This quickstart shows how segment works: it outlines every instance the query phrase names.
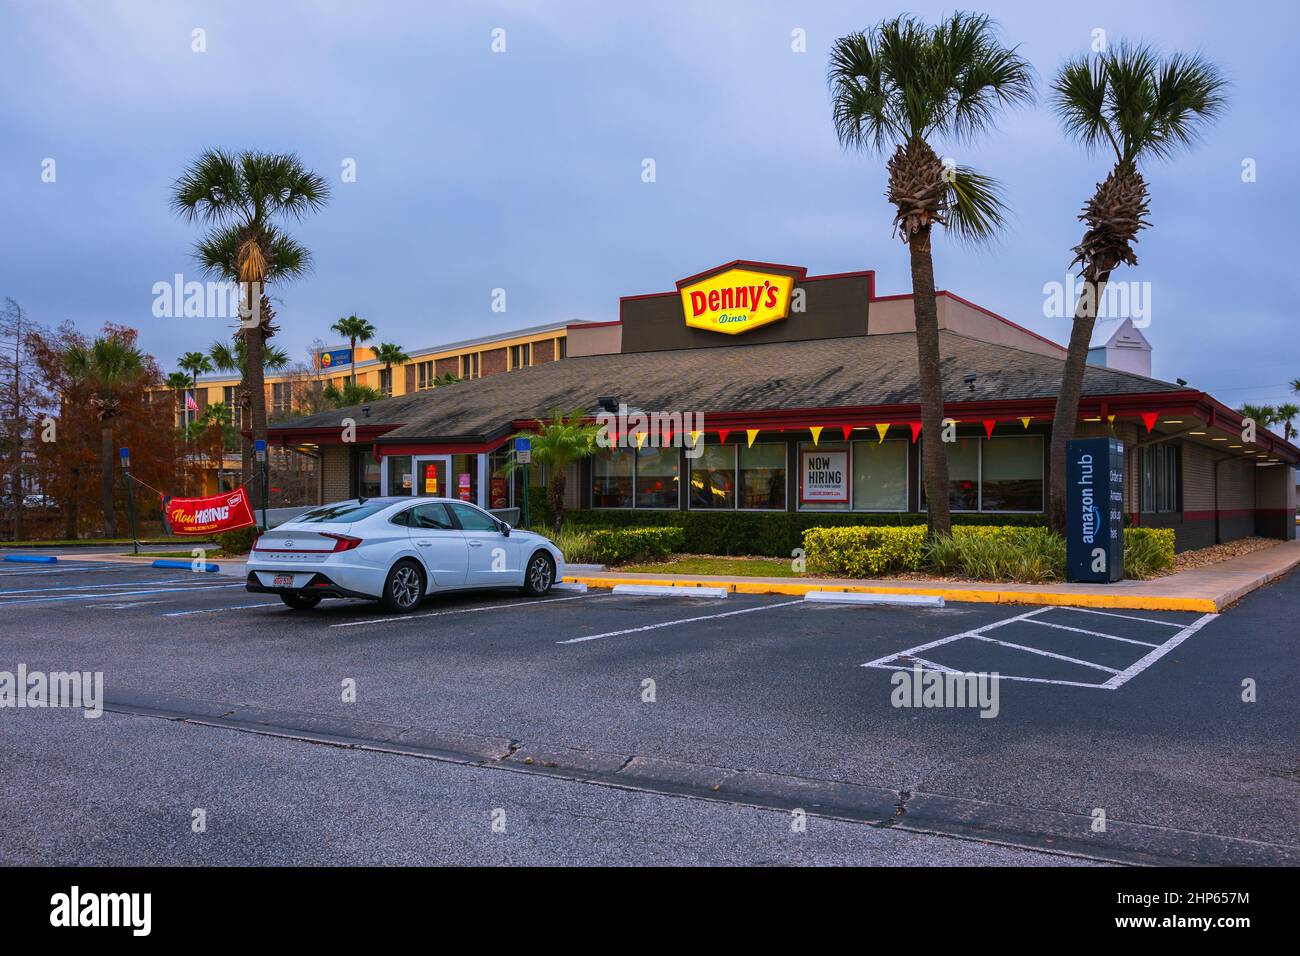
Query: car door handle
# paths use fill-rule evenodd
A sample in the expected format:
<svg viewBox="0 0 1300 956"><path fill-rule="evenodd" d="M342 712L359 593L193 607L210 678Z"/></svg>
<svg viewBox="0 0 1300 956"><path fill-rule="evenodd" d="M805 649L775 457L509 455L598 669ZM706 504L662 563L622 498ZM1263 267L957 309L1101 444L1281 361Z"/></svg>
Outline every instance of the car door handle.
<svg viewBox="0 0 1300 956"><path fill-rule="evenodd" d="M430 547L432 544L432 542L426 541L417 541L418 546L423 547Z"/></svg>
<svg viewBox="0 0 1300 956"><path fill-rule="evenodd" d="M469 542L469 546L474 547L482 547L483 543L478 540L472 540Z"/></svg>

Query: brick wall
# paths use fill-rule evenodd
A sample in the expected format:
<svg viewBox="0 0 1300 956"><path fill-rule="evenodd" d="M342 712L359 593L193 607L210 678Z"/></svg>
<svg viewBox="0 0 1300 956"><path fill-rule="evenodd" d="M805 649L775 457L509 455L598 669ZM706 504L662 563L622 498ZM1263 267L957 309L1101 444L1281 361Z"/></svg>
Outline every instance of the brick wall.
<svg viewBox="0 0 1300 956"><path fill-rule="evenodd" d="M350 450L345 444L336 446L321 446L321 484L322 504L343 500L351 497L351 485L349 472Z"/></svg>
<svg viewBox="0 0 1300 956"><path fill-rule="evenodd" d="M441 358L435 361L435 376L440 378L444 375L449 373L459 378L461 371L459 358L455 357Z"/></svg>
<svg viewBox="0 0 1300 956"><path fill-rule="evenodd" d="M550 362L555 360L555 340L549 339L532 343L532 357L534 365Z"/></svg>
<svg viewBox="0 0 1300 956"><path fill-rule="evenodd" d="M497 374L507 371L507 350L503 347L482 352L480 360L480 371L483 376Z"/></svg>

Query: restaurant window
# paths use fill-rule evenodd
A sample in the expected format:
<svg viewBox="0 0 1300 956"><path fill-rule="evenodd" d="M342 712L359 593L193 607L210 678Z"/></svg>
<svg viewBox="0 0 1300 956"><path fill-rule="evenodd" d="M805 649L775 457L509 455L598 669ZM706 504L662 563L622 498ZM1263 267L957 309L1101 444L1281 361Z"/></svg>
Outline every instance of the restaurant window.
<svg viewBox="0 0 1300 956"><path fill-rule="evenodd" d="M435 382L434 361L425 361L417 364L417 390L421 391L430 389L434 387Z"/></svg>
<svg viewBox="0 0 1300 956"><path fill-rule="evenodd" d="M478 456L473 454L457 454L452 456L451 488L446 494L451 497L478 504Z"/></svg>
<svg viewBox="0 0 1300 956"><path fill-rule="evenodd" d="M240 404L236 386L224 386L223 391L223 402L225 410L226 419L229 424L238 429L243 427L243 410Z"/></svg>
<svg viewBox="0 0 1300 956"><path fill-rule="evenodd" d="M375 498L381 496L381 473L379 460L369 452L360 452L355 455L354 460L356 464L356 496L364 498Z"/></svg>
<svg viewBox="0 0 1300 956"><path fill-rule="evenodd" d="M1145 513L1176 512L1181 510L1180 492L1181 486L1181 447L1169 443L1164 443L1139 449L1140 491L1140 511Z"/></svg>
<svg viewBox="0 0 1300 956"><path fill-rule="evenodd" d="M592 508L633 508L634 466L634 450L623 448L613 448L593 457Z"/></svg>
<svg viewBox="0 0 1300 956"><path fill-rule="evenodd" d="M756 444L752 446L736 446L739 459L739 485L740 493L739 508L750 510L786 510L786 464L787 446L783 444Z"/></svg>
<svg viewBox="0 0 1300 956"><path fill-rule="evenodd" d="M637 450L635 462L636 494L636 508L675 509L679 507L678 480L680 461L679 449L675 447L661 448L644 448Z"/></svg>
<svg viewBox="0 0 1300 956"><path fill-rule="evenodd" d="M687 503L691 509L734 509L736 505L736 445L706 445L697 458L692 459L688 456L690 475L690 486Z"/></svg>
<svg viewBox="0 0 1300 956"><path fill-rule="evenodd" d="M1011 512L1042 512L1044 503L1043 458L1043 438L1037 435L988 439L970 436L945 444L948 460L950 509L954 512ZM922 467L918 482L921 509L926 510L922 454Z"/></svg>
<svg viewBox="0 0 1300 956"><path fill-rule="evenodd" d="M510 365L511 369L515 369L528 367L532 364L531 357L531 343L524 343L510 347Z"/></svg>
<svg viewBox="0 0 1300 956"><path fill-rule="evenodd" d="M479 353L469 353L461 356L461 373L460 377L467 380L479 377Z"/></svg>
<svg viewBox="0 0 1300 956"><path fill-rule="evenodd" d="M799 446L798 467L798 506L800 510L816 512L845 512L852 509L851 492L851 445L843 442L822 442L816 445L805 442Z"/></svg>
<svg viewBox="0 0 1300 956"><path fill-rule="evenodd" d="M902 512L907 510L908 460L909 443L899 440L891 440L883 442L853 441L852 508L856 511Z"/></svg>
<svg viewBox="0 0 1300 956"><path fill-rule="evenodd" d="M387 474L387 495L412 495L414 478L412 464L412 456L402 456L389 456L385 458Z"/></svg>
<svg viewBox="0 0 1300 956"><path fill-rule="evenodd" d="M1036 435L993 438L982 441L981 490L981 511L1038 512L1043 510L1043 439Z"/></svg>

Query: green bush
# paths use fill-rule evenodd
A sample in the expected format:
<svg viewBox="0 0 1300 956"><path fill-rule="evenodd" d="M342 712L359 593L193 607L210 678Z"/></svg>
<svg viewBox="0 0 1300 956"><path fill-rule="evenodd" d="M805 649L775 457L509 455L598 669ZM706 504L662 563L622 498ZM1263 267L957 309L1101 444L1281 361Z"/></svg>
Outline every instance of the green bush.
<svg viewBox="0 0 1300 956"><path fill-rule="evenodd" d="M650 526L681 528L684 536L681 551L694 554L766 556L788 558L803 545L803 532L814 527L906 527L926 524L926 515L917 513L885 514L856 514L838 513L623 510L584 509L566 511L565 528L586 530ZM953 515L953 524L959 526L1009 525L1014 526L1044 526L1045 518L1041 515ZM531 522L539 527L542 523L534 512Z"/></svg>
<svg viewBox="0 0 1300 956"><path fill-rule="evenodd" d="M849 577L861 577L915 570L920 566L927 528L921 524L905 527L867 527L811 528L803 533L808 571Z"/></svg>
<svg viewBox="0 0 1300 956"><path fill-rule="evenodd" d="M614 565L643 561L661 560L682 549L683 535L682 529L670 527L647 527L639 528L596 530L589 533L593 562Z"/></svg>
<svg viewBox="0 0 1300 956"><path fill-rule="evenodd" d="M259 532L258 528L254 526L249 526L244 528L218 533L215 537L216 542L224 555L241 555L249 552Z"/></svg>
<svg viewBox="0 0 1300 956"><path fill-rule="evenodd" d="M1175 562L1175 530L1168 528L1133 527L1124 529L1124 570L1126 578L1147 578L1173 567Z"/></svg>
<svg viewBox="0 0 1300 956"><path fill-rule="evenodd" d="M590 533L565 527L557 536L549 526L535 526L532 530L547 537L559 548L567 563L587 564L597 562L595 546Z"/></svg>
<svg viewBox="0 0 1300 956"><path fill-rule="evenodd" d="M1066 547L1064 538L1046 528L1001 526L985 527L956 526L951 534L926 542L923 564L926 569L941 574L955 574L972 579L1035 582L1061 580L1065 577Z"/></svg>

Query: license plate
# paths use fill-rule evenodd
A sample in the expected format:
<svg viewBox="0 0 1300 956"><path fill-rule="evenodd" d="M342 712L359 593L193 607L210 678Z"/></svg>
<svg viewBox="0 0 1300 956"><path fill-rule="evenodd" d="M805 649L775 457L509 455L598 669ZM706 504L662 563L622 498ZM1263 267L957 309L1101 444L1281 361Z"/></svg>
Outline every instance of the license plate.
<svg viewBox="0 0 1300 956"><path fill-rule="evenodd" d="M291 587L293 583L293 575L289 574L281 574L274 577L273 587Z"/></svg>

